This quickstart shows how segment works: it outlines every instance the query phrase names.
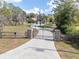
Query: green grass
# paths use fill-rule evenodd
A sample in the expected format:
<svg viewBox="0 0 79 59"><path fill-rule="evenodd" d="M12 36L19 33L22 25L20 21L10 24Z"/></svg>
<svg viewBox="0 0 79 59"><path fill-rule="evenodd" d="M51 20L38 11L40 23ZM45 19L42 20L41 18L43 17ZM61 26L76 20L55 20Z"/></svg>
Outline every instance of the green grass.
<svg viewBox="0 0 79 59"><path fill-rule="evenodd" d="M46 24L38 27L45 28L52 28L53 25L51 24Z"/></svg>
<svg viewBox="0 0 79 59"><path fill-rule="evenodd" d="M40 26L38 27L45 28L49 28L51 27L44 25L45 26Z"/></svg>

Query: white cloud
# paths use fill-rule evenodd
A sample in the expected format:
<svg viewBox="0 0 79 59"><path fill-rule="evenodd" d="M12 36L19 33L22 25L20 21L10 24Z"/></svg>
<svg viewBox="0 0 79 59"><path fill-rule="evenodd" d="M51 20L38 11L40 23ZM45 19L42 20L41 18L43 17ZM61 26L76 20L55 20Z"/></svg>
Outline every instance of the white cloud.
<svg viewBox="0 0 79 59"><path fill-rule="evenodd" d="M33 13L38 14L40 12L46 14L51 14L51 12L54 6L55 7L57 6L52 4L54 1L55 0L48 0L47 4L48 8L43 10L43 9L36 8L36 7L32 9L25 9L23 10L27 13Z"/></svg>
<svg viewBox="0 0 79 59"><path fill-rule="evenodd" d="M46 9L47 12L54 13L53 12L54 7L55 9L57 5L53 3L55 2L53 1L59 1L57 0L50 0L47 2L47 6L50 8ZM51 12L51 11L52 11L52 12Z"/></svg>
<svg viewBox="0 0 79 59"><path fill-rule="evenodd" d="M52 5L53 1L54 0L49 0L51 1L48 1L47 5L51 7L54 5Z"/></svg>
<svg viewBox="0 0 79 59"><path fill-rule="evenodd" d="M9 3L17 3L23 1L21 0L0 0L1 1L5 1Z"/></svg>
<svg viewBox="0 0 79 59"><path fill-rule="evenodd" d="M53 0L48 0L47 4L48 8L44 10L45 15L46 14L50 14L53 8L53 3L52 5Z"/></svg>
<svg viewBox="0 0 79 59"><path fill-rule="evenodd" d="M27 9L29 10L25 9L23 10L27 13L33 13L38 14L39 12L43 13L45 12L41 9L37 8L32 8L34 9Z"/></svg>
<svg viewBox="0 0 79 59"><path fill-rule="evenodd" d="M27 12L25 13L33 13L38 14L40 12L46 14L50 14L53 8L54 7L56 6L51 3L55 1L51 0L48 0L47 4L48 8L43 10L44 9L35 8L27 10L29 9L24 10L26 9L23 10Z"/></svg>
<svg viewBox="0 0 79 59"><path fill-rule="evenodd" d="M56 6L58 5L54 4L54 0L49 0L51 1L48 1L47 5L48 5L50 9L56 8Z"/></svg>

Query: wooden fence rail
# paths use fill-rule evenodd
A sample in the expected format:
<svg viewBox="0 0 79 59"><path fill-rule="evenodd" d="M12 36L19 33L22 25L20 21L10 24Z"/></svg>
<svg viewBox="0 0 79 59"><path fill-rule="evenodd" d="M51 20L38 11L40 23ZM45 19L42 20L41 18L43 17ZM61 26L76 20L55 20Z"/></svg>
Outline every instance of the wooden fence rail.
<svg viewBox="0 0 79 59"><path fill-rule="evenodd" d="M26 37L27 32L22 33L24 32L0 32L0 38L6 38L4 37L9 38L26 38L27 36Z"/></svg>

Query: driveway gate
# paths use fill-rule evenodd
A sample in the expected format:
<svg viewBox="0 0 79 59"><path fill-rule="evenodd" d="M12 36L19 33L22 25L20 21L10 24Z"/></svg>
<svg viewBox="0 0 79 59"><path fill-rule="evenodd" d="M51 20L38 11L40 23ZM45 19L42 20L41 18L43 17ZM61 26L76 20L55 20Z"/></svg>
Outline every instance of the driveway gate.
<svg viewBox="0 0 79 59"><path fill-rule="evenodd" d="M46 29L40 29L36 37L34 38L36 39L40 39L49 40L53 40L54 38L53 37L53 33Z"/></svg>

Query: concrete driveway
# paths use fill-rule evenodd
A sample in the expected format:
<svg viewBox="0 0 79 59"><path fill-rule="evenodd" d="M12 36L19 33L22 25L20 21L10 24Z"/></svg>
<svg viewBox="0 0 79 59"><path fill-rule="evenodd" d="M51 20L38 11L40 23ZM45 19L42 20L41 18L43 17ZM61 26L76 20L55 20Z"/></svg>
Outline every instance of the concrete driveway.
<svg viewBox="0 0 79 59"><path fill-rule="evenodd" d="M54 43L54 41L50 41L41 39L32 39L27 43L26 43L19 47L5 53L0 55L0 59L60 59L60 57L57 51L56 50ZM50 33L49 31L44 33L48 33L46 35ZM40 34L40 30L39 33L37 34ZM50 34L50 35L51 35L52 34Z"/></svg>
<svg viewBox="0 0 79 59"><path fill-rule="evenodd" d="M45 29L40 29L36 37L34 38L37 39L41 39L46 40L53 41L54 37L53 39L53 33Z"/></svg>

